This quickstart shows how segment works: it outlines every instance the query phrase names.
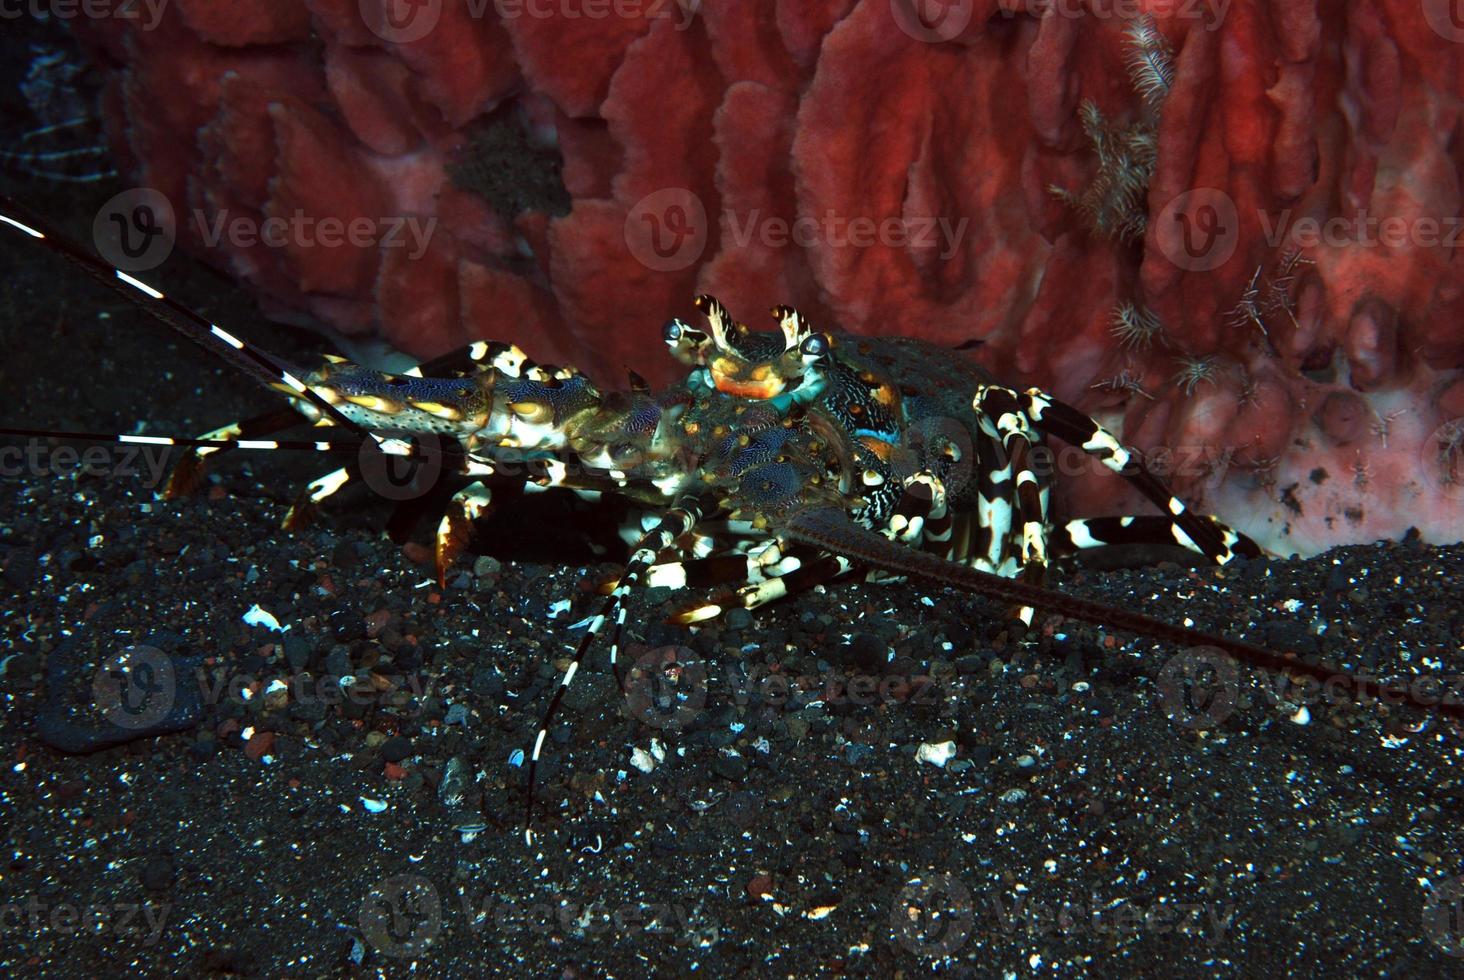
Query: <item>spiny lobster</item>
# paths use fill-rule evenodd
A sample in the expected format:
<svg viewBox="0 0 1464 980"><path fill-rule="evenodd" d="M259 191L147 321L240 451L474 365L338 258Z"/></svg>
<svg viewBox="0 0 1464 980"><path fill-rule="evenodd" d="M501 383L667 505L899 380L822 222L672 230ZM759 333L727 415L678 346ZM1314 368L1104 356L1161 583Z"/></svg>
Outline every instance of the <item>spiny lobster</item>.
<svg viewBox="0 0 1464 980"><path fill-rule="evenodd" d="M1421 700L1411 688L1385 685L1339 669L1043 588L1048 557L1106 544L1175 543L1219 564L1262 553L1245 535L1187 508L1134 452L1088 416L1036 389L1019 391L999 385L981 368L922 341L821 332L790 306L774 308L777 331L752 331L709 295L695 298L705 329L674 318L662 330L669 353L689 369L685 381L657 393L632 373L630 391L605 393L577 370L536 364L516 346L486 341L399 375L372 370L333 356L312 372L290 367L66 239L14 201L0 197L0 222L49 247L187 336L286 396L291 407L222 427L197 439L0 429L0 434L102 439L190 447L168 484L175 495L194 485L206 456L233 448L340 449L338 439L287 442L268 437L302 421L349 431L377 451L421 460L424 451L408 437L437 436L447 443L441 458L467 481L455 494L436 532L436 565L441 580L502 486L569 490L594 500L611 493L632 503L631 517L622 531L633 551L586 630L548 704L529 756L527 815L532 816L535 772L554 716L593 642L609 628L609 661L620 682L617 656L630 594L638 587L716 588L713 596L681 607L672 620L695 625L734 607L750 609L840 578L914 578L1000 599L1029 625L1034 607L1186 646L1212 646L1256 667L1329 681L1343 691L1464 715L1458 702ZM1157 515L1051 522L1048 506L1051 475L1039 462L1048 435L1078 447L1131 483L1162 511ZM293 525L352 478L353 466L314 480L285 519Z"/></svg>

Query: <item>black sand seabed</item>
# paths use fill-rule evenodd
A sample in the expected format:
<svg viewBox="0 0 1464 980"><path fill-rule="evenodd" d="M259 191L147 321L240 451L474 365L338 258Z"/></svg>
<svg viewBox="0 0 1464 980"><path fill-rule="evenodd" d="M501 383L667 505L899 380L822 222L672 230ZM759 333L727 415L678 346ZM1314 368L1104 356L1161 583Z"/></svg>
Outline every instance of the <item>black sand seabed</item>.
<svg viewBox="0 0 1464 980"><path fill-rule="evenodd" d="M0 559L4 592L0 796L7 846L0 878L0 968L10 975L482 976L805 975L1460 975L1462 960L1460 730L1411 712L1318 701L1250 670L1208 706L1224 719L1203 735L1165 713L1179 703L1161 672L1178 650L1066 621L1014 640L989 602L916 587L845 586L692 632L656 625L673 599L657 594L632 609L629 654L680 643L682 701L661 713L617 692L600 647L573 688L541 769L536 846L522 842L523 772L512 755L527 746L592 600L585 583L610 565L585 565L568 530L536 550L533 537L566 521L511 513L487 529L492 560L466 558L448 590L379 533L387 510L367 495L344 493L312 528L290 535L276 529L289 498L328 465L318 458L234 454L198 497L155 500L146 458L109 455L111 474L79 475L64 451L44 443L0 478ZM1378 672L1464 672L1463 549L1390 544L1228 569L1059 572L1058 588ZM270 398L15 235L0 235L0 317L7 424L188 434L270 407ZM92 702L98 666L140 643L176 671L167 734L66 755L148 730L110 725ZM211 272L175 257L154 279L207 314L303 364L320 341L257 322L247 299ZM83 239L108 188L77 195L6 182ZM945 767L915 760L918 747L954 741ZM290 630L244 625L256 604ZM341 675L357 678L356 695L341 704Z"/></svg>

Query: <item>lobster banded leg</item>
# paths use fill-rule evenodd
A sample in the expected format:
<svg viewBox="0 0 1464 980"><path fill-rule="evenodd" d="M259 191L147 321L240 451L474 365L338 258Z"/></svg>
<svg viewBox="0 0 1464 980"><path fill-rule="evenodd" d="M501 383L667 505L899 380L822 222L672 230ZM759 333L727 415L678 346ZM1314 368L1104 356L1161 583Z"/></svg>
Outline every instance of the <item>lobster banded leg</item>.
<svg viewBox="0 0 1464 980"><path fill-rule="evenodd" d="M204 440L226 440L233 441L258 439L306 423L300 414L287 406L212 430L199 437ZM171 472L163 490L163 497L174 498L194 492L202 478L205 458L214 454L228 452L232 446L203 446L188 448Z"/></svg>
<svg viewBox="0 0 1464 980"><path fill-rule="evenodd" d="M1037 476L1030 467L1029 456L1031 446L1030 430L1016 435L1011 446L1016 490L1016 517L1012 529L1013 537L1019 536L1018 546L1021 565L1020 580L1040 587L1045 581L1048 559L1048 527ZM1036 610L1030 606L1020 606L1014 613L1027 627L1031 625Z"/></svg>
<svg viewBox="0 0 1464 980"><path fill-rule="evenodd" d="M492 506L492 490L479 479L454 493L447 506L437 528L434 544L434 558L439 587L445 589L448 569L472 540L474 522L487 515Z"/></svg>
<svg viewBox="0 0 1464 980"><path fill-rule="evenodd" d="M733 608L754 609L787 596L799 593L849 573L856 566L842 557L829 555L817 549L799 545L786 546L774 540L766 551L773 551L778 560L762 565L749 561L737 588L722 590L709 597L683 605L667 619L673 625L695 625L714 619Z"/></svg>
<svg viewBox="0 0 1464 980"><path fill-rule="evenodd" d="M1030 463L1030 451L1042 438L1033 429L1029 416L1021 411L990 412L981 390L974 400L978 411L986 411L985 420L994 427L1008 461L1011 474L1012 502L1005 530L1018 563L1017 577L1029 584L1040 586L1045 580L1048 558L1048 523L1042 484ZM1013 615L1029 627L1036 612L1032 606L1023 605L1013 610Z"/></svg>
<svg viewBox="0 0 1464 980"><path fill-rule="evenodd" d="M693 589L724 585L757 583L797 566L798 558L784 555L781 543L775 539L763 541L747 538L718 553L688 558L682 553L669 553L648 569L645 581L648 588ZM606 589L613 588L613 581Z"/></svg>
<svg viewBox="0 0 1464 980"><path fill-rule="evenodd" d="M1174 532L1175 526L1171 519L1155 515L1140 515L1078 519L1072 520L1052 531L1051 544L1054 550L1066 553L1115 545L1162 545L1172 547L1178 544L1197 554L1206 554L1191 541L1180 541ZM1236 554L1247 554L1242 548L1236 548Z"/></svg>
<svg viewBox="0 0 1464 980"><path fill-rule="evenodd" d="M751 610L780 599L798 594L848 575L861 567L841 555L815 553L811 560L783 574L768 578L762 582L746 585L723 597L713 597L721 607L718 612L738 606Z"/></svg>
<svg viewBox="0 0 1464 980"><path fill-rule="evenodd" d="M981 386L976 397L977 410L1024 413L1042 430L1081 448L1136 487L1142 494L1172 518L1172 541L1202 553L1218 564L1228 563L1238 554L1252 557L1261 555L1260 548L1250 539L1213 518L1204 519L1191 512L1150 469L1138 453L1123 446L1114 435L1084 413L1035 388L1020 393L996 386Z"/></svg>
<svg viewBox="0 0 1464 980"><path fill-rule="evenodd" d="M338 468L311 481L297 496L288 509L281 526L286 530L295 530L307 524L313 517L320 502L335 494L351 480L353 468L348 466Z"/></svg>
<svg viewBox="0 0 1464 980"><path fill-rule="evenodd" d="M1010 453L1006 451L992 419L978 414L979 432L975 441L977 453L976 464L977 501L974 515L956 524L963 533L961 539L953 542L947 556L953 560L963 561L980 570L999 575L1012 576L1017 572L1009 547L1015 496L1015 476Z"/></svg>
<svg viewBox="0 0 1464 980"><path fill-rule="evenodd" d="M928 467L906 477L903 482L901 496L883 525L874 529L893 542L939 552L950 535L950 514L943 481ZM901 576L894 576L877 569L870 569L866 575L866 581L873 583L885 583L902 581Z"/></svg>
<svg viewBox="0 0 1464 980"><path fill-rule="evenodd" d="M532 846L533 838L530 827L538 762L553 719L588 650L608 622L614 621L616 635L611 645L611 664L615 663L619 632L626 615L626 599L655 561L658 552L667 548L680 537L691 532L702 515L702 506L696 498L683 495L656 525L642 536L615 589L605 600L599 612L591 618L584 635L577 646L570 664L550 700L535 739L529 762L525 836L526 843Z"/></svg>

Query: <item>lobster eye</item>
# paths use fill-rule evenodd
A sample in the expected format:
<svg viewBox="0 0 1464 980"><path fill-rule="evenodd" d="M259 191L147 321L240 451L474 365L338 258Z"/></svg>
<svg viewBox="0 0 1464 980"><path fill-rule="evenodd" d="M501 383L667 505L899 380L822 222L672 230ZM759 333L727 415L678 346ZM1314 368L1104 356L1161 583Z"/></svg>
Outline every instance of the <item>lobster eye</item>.
<svg viewBox="0 0 1464 980"><path fill-rule="evenodd" d="M683 334L683 325L678 319L673 319L666 322L663 328L663 338L666 343L675 343L680 340Z"/></svg>
<svg viewBox="0 0 1464 980"><path fill-rule="evenodd" d="M814 333L803 340L801 346L802 354L819 357L829 353L829 342L827 337L820 333Z"/></svg>

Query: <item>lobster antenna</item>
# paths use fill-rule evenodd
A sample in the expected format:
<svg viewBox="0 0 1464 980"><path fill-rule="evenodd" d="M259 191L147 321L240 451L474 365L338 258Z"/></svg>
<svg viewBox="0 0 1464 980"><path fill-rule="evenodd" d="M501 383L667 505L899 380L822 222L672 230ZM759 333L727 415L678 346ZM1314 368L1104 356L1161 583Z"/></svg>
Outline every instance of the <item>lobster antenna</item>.
<svg viewBox="0 0 1464 980"><path fill-rule="evenodd" d="M668 547L679 537L688 533L709 510L694 494L683 494L657 524L641 536L613 591L604 601L599 611L590 621L576 649L570 664L550 700L537 733L528 762L524 825L525 843L531 848L534 843L532 826L537 770L541 754L556 713L588 650L607 624L613 621L615 632L610 651L610 665L615 670L619 632L624 623L626 598L652 566L658 553Z"/></svg>
<svg viewBox="0 0 1464 980"><path fill-rule="evenodd" d="M1171 624L1133 611L1066 594L1062 594L1015 579L1004 578L899 545L874 532L854 524L843 511L827 508L801 511L787 522L787 533L793 538L886 570L1021 605L1040 607L1089 623L1123 629L1184 646L1212 646L1252 665L1283 674L1304 674L1325 683L1334 680L1355 697L1364 696L1436 710L1449 716L1464 718L1464 703L1446 698L1428 699L1409 688L1383 684L1352 674L1326 662L1307 663L1249 643Z"/></svg>
<svg viewBox="0 0 1464 980"><path fill-rule="evenodd" d="M0 427L0 436L26 437L91 442L114 442L120 444L152 445L187 448L228 448L274 450L296 450L322 452L342 451L349 447L328 441L300 441L278 440L190 438L152 435L134 435L118 433L100 433L76 431Z"/></svg>
<svg viewBox="0 0 1464 980"><path fill-rule="evenodd" d="M352 420L310 388L271 354L240 339L154 288L94 255L61 234L8 195L0 194L0 224L8 225L39 241L121 296L192 341L225 360L268 387L283 383L317 408L334 423L378 442L384 439Z"/></svg>
<svg viewBox="0 0 1464 980"><path fill-rule="evenodd" d="M0 436L56 439L73 441L194 448L300 451L322 453L359 453L359 444L354 441L347 443L329 440L293 440L229 438L194 438L167 436L0 427ZM422 452L406 440L388 437L379 440L379 449L386 454L408 458L426 458Z"/></svg>

